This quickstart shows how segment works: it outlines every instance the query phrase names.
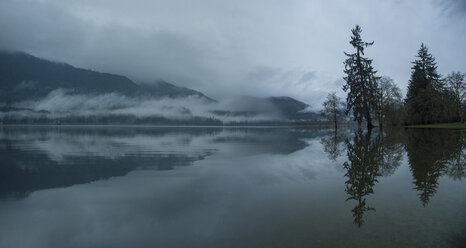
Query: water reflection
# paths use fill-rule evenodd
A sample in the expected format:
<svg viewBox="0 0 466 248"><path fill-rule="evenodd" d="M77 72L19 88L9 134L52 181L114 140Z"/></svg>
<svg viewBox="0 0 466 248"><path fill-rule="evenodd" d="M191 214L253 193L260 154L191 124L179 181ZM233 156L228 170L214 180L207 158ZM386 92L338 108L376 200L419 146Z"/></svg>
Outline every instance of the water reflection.
<svg viewBox="0 0 466 248"><path fill-rule="evenodd" d="M89 127L12 126L0 128L0 196L24 197L35 190L68 186L85 183L117 176L123 176L131 171L140 169L161 170L170 170L178 166L187 166L212 155L218 152L222 145L228 146L227 150L234 152L229 156L250 155L265 153L278 154L289 154L302 149L308 145L302 139L313 137L320 134L313 132L289 131L282 129L256 129L190 128L108 127Z"/></svg>
<svg viewBox="0 0 466 248"><path fill-rule="evenodd" d="M347 200L356 200L357 204L352 210L355 224L361 227L364 222L363 216L366 211L375 211L375 207L371 207L366 204L366 197L374 193L373 188L377 182L377 178L381 176L380 169L380 164L383 160L383 158L380 147L380 136L372 137L371 132L369 131L365 133L359 129L355 134L352 142L346 139L347 154L348 160L342 165L346 170L345 177L348 179L344 182L346 186L345 191L348 195Z"/></svg>
<svg viewBox="0 0 466 248"><path fill-rule="evenodd" d="M161 131L156 129L120 128L31 127L5 127L0 134L0 156L2 160L0 164L0 196L7 196L24 197L30 192L41 189L69 186L117 176L122 176L135 169L145 169L168 170L176 166L188 165L195 161L203 159L216 151L214 147L196 147L196 149L189 149L190 145L202 137L216 135L220 130L214 129L188 129L183 131L171 129Z"/></svg>
<svg viewBox="0 0 466 248"><path fill-rule="evenodd" d="M381 158L379 165L380 167L380 173L385 177L393 175L398 168L400 167L404 152L403 137L404 139L404 132L400 130L394 129L386 129L378 132L379 146L380 146L379 151Z"/></svg>
<svg viewBox="0 0 466 248"><path fill-rule="evenodd" d="M344 136L346 136L345 145L347 161L342 165L345 170L345 191L348 196L347 200L356 200L356 205L352 210L354 223L360 228L364 222L364 213L370 211L376 211L375 207L369 206L366 200L369 195L374 194L374 187L378 182L379 178L393 175L401 163L406 150L409 166L413 179L414 189L418 191L419 198L423 206L426 206L437 191L439 176L446 175L455 180L465 179L466 172L464 132L452 131L420 129L387 129L383 131L375 132L358 130L352 135L347 133L343 134L334 133L321 139L321 143L330 160L335 160L341 155L343 150L340 145Z"/></svg>
<svg viewBox="0 0 466 248"><path fill-rule="evenodd" d="M413 153L417 146L412 143L410 130L388 129L384 132L372 132L341 130L337 133L319 130L267 128L146 128L86 127L34 128L0 127L0 181L4 195L24 193L22 198L0 198L0 247L267 247L425 247L425 243L447 248L453 239L459 240L466 216L465 209L464 155L463 134L448 132L438 136L425 132L424 142L435 142L428 139L447 139L443 141L435 141L437 146L449 144L449 151L434 159L443 163L442 173L437 180L438 187L428 206L423 208L412 183L413 176L419 169L413 165L407 153Z"/></svg>
<svg viewBox="0 0 466 248"><path fill-rule="evenodd" d="M465 157L464 148L465 150L464 138L461 132L452 132L441 130L418 129L407 132L406 149L411 171L413 176L413 181L415 188L419 193L420 200L425 207L437 191L439 177L443 175L447 175L452 178L458 180L464 179L465 171Z"/></svg>
<svg viewBox="0 0 466 248"><path fill-rule="evenodd" d="M321 144L322 144L324 148L324 152L327 153L329 159L334 161L344 153L345 149L343 146L343 142L345 141L345 135L340 132L337 131L339 130L334 130L334 132L330 135L326 136L321 139Z"/></svg>

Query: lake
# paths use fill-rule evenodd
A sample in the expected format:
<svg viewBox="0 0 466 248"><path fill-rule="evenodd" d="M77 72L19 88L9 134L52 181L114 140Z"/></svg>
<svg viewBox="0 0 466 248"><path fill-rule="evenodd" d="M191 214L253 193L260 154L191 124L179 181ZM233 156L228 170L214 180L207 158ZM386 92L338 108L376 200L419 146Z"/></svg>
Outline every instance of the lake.
<svg viewBox="0 0 466 248"><path fill-rule="evenodd" d="M166 127L70 126L0 126L0 247L259 247L464 247L466 240L466 177L465 132L421 129L387 129L383 131L331 130L276 128Z"/></svg>

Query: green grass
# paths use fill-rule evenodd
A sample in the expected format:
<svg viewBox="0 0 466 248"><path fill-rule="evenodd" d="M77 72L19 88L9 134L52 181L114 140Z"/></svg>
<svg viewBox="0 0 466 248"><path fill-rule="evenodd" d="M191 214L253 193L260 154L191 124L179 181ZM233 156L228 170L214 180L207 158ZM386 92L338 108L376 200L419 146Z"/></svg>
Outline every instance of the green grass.
<svg viewBox="0 0 466 248"><path fill-rule="evenodd" d="M456 122L454 123L444 123L438 124L420 125L412 125L406 126L409 128L431 128L450 129L466 129L466 123Z"/></svg>

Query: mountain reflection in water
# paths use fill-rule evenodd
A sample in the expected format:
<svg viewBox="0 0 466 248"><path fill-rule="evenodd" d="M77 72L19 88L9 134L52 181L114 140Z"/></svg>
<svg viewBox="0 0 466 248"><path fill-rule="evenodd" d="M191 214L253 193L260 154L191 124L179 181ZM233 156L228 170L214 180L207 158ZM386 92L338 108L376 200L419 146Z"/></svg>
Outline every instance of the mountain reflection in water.
<svg viewBox="0 0 466 248"><path fill-rule="evenodd" d="M302 149L308 145L302 139L309 135L305 133L302 138L299 132L286 133L281 129L257 129L252 132L247 129L239 129L224 130L220 128L155 128L133 127L129 128L121 127L79 127L65 126L61 127L39 126L34 127L20 126L4 127L0 135L0 156L2 160L0 167L0 195L13 195L20 196L39 189L63 187L84 183L116 176L123 176L132 170L141 169L169 170L177 166L186 166L212 155L217 151L217 144L230 143L241 146L242 154L249 153L269 153L288 154Z"/></svg>
<svg viewBox="0 0 466 248"><path fill-rule="evenodd" d="M465 133L456 131L413 129L386 129L382 131L340 130L336 132L328 130L275 128L168 127L65 126L2 126L0 132L0 247L363 247L459 247L466 235Z"/></svg>

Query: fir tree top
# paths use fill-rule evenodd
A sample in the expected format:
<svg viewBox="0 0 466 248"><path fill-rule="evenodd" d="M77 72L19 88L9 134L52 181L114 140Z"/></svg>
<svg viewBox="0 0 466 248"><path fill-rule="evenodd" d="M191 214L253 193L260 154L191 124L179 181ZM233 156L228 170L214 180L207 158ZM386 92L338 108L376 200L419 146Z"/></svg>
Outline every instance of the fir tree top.
<svg viewBox="0 0 466 248"><path fill-rule="evenodd" d="M355 48L363 55L364 55L364 47L367 47L373 45L374 42L366 42L362 41L361 34L362 30L360 26L358 25L356 25L351 31L352 33L351 40L349 43Z"/></svg>
<svg viewBox="0 0 466 248"><path fill-rule="evenodd" d="M436 88L440 87L440 80L441 76L437 72L437 66L434 57L429 52L427 47L422 43L417 55L416 56L417 59L411 63L413 64L411 77L409 83L408 89L407 98L410 99L414 97L418 94L421 89L426 89L427 87L431 87Z"/></svg>

